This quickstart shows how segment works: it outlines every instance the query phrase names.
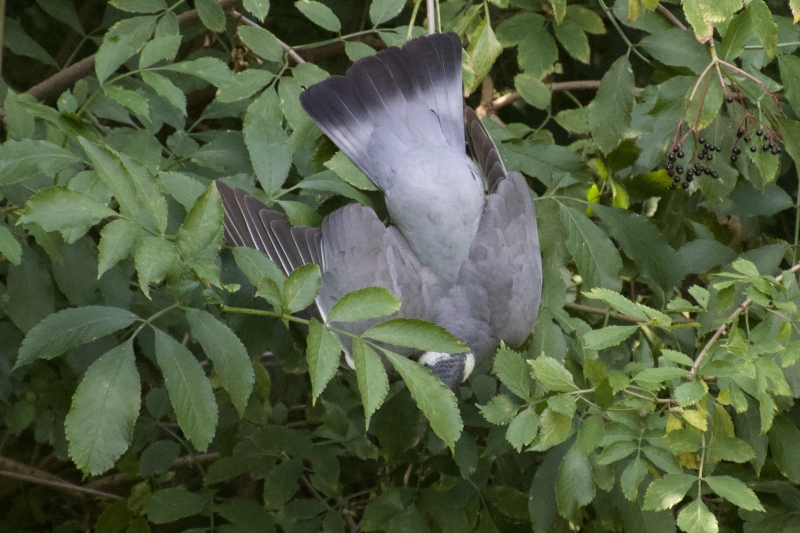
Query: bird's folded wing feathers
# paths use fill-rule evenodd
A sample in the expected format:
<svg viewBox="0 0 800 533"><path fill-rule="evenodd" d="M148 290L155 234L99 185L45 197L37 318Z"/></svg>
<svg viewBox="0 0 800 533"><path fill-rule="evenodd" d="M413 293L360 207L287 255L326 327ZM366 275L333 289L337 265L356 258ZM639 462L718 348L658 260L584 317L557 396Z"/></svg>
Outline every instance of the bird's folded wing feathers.
<svg viewBox="0 0 800 533"><path fill-rule="evenodd" d="M471 153L476 160L487 183L490 193L494 191L495 184L506 176L506 170L499 155L497 148L485 127L480 120L474 110L469 107L465 107L466 131L467 142L470 148Z"/></svg>

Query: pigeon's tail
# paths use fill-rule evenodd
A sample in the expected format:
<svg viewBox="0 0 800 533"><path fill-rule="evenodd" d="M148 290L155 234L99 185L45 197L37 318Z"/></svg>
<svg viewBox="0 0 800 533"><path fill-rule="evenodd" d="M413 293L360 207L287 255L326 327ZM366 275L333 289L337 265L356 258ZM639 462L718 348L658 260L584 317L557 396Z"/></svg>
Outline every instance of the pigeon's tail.
<svg viewBox="0 0 800 533"><path fill-rule="evenodd" d="M288 275L296 268L309 263L322 264L322 253L321 246L322 234L320 228L293 227L283 216L267 207L261 202L241 189L233 189L218 180L216 184L222 198L224 210L224 230L227 243L232 246L244 246L257 249L263 252Z"/></svg>
<svg viewBox="0 0 800 533"><path fill-rule="evenodd" d="M410 41L402 48L391 47L373 56L361 59L350 68L345 76L335 76L313 86L301 94L300 101L304 108L320 127L348 157L384 190L391 185L390 177L380 168L382 161L372 161L374 136L377 129L393 132L404 146L398 146L396 156L402 158L403 148L409 149L416 143L441 139L453 150L464 153L464 132L461 63L462 52L460 40L455 33L431 35Z"/></svg>
<svg viewBox="0 0 800 533"><path fill-rule="evenodd" d="M481 170L483 175L487 181L489 193L492 193L498 181L506 176L507 172L494 143L488 132L473 109L466 107L465 109L467 141L471 151Z"/></svg>

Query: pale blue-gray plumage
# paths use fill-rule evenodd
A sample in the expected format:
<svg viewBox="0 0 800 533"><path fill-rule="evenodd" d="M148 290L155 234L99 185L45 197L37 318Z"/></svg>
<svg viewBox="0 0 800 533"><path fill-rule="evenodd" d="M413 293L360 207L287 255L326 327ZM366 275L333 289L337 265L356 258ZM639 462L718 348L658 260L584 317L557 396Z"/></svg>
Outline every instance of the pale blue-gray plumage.
<svg viewBox="0 0 800 533"><path fill-rule="evenodd" d="M455 34L437 34L409 41L402 49L393 47L356 62L344 76L334 76L309 88L301 96L301 104L330 139L383 191L393 226L386 227L371 208L356 204L345 206L326 217L321 228L292 227L286 219L243 191L218 184L225 208L225 234L230 245L253 247L263 251L287 273L307 262L321 265L322 288L316 303L323 320L335 302L346 293L367 286L385 287L403 302L397 316L425 319L443 326L468 346L471 352L454 355L426 353L419 358L452 389L459 385L476 364L492 354L501 341L516 348L528 338L539 311L542 283L541 260L535 212L528 186L520 173L507 172L489 135L473 111L466 108L466 135L478 166L466 154L461 69L462 45ZM360 335L376 321L335 325Z"/></svg>

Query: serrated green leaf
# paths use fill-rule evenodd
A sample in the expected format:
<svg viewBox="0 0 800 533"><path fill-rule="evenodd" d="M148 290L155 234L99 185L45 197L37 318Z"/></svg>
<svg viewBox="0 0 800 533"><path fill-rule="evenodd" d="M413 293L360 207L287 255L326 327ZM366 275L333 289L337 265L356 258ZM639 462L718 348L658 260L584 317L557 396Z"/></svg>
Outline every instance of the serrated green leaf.
<svg viewBox="0 0 800 533"><path fill-rule="evenodd" d="M307 18L315 24L331 32L339 32L341 29L341 23L333 11L326 5L314 0L298 0L295 4L296 8Z"/></svg>
<svg viewBox="0 0 800 533"><path fill-rule="evenodd" d="M667 474L663 477L655 480L648 486L643 505L643 510L654 511L660 511L670 509L682 501L691 487L697 482L697 477L686 474Z"/></svg>
<svg viewBox="0 0 800 533"><path fill-rule="evenodd" d="M526 399L530 398L533 384L530 375L525 358L520 354L503 346L497 351L493 367L493 372L508 389L522 399Z"/></svg>
<svg viewBox="0 0 800 533"><path fill-rule="evenodd" d="M263 23L269 11L270 5L270 0L244 0L243 4L246 10L253 14L257 19Z"/></svg>
<svg viewBox="0 0 800 533"><path fill-rule="evenodd" d="M737 463L745 463L755 458L755 454L752 447L745 441L741 439L730 437L731 438L714 439L709 446L709 452L719 460L729 461Z"/></svg>
<svg viewBox="0 0 800 533"><path fill-rule="evenodd" d="M30 330L23 341L19 351L19 355L14 369L38 359L53 359L71 348L83 345L131 325L138 317L129 311L120 308L99 306L87 306L76 308L69 308L50 315Z"/></svg>
<svg viewBox="0 0 800 533"><path fill-rule="evenodd" d="M429 421L431 428L445 443L452 451L463 430L463 424L454 393L436 376L428 369L417 363L390 351L384 350L385 355L401 376L420 409Z"/></svg>
<svg viewBox="0 0 800 533"><path fill-rule="evenodd" d="M268 61L279 62L283 57L283 49L275 36L265 28L243 25L238 27L237 32L242 42L258 56Z"/></svg>
<svg viewBox="0 0 800 533"><path fill-rule="evenodd" d="M42 190L28 200L25 207L25 212L20 218L20 223L35 223L39 225L46 231L60 231L68 242L72 242L84 234L93 225L108 217L117 216L117 213L88 196L66 187L51 187Z"/></svg>
<svg viewBox="0 0 800 533"><path fill-rule="evenodd" d="M630 455L638 450L637 444L631 441L625 440L621 441L617 441L604 448L598 459L598 463L602 465L610 464L618 461Z"/></svg>
<svg viewBox="0 0 800 533"><path fill-rule="evenodd" d="M480 27L475 31L471 37L467 52L474 75L474 80L468 92L474 91L488 73L497 58L503 50L502 46L498 41L488 19L484 19Z"/></svg>
<svg viewBox="0 0 800 533"><path fill-rule="evenodd" d="M362 190L377 190L377 188L369 179L343 152L339 151L332 157L324 163L325 167L331 170L340 178L351 185Z"/></svg>
<svg viewBox="0 0 800 533"><path fill-rule="evenodd" d="M81 159L69 151L47 141L25 139L20 141L10 140L0 146L0 185L10 185L40 174L51 176L75 163Z"/></svg>
<svg viewBox="0 0 800 533"><path fill-rule="evenodd" d="M125 219L119 218L108 223L103 229L100 234L101 239L98 248L99 255L98 260L98 279L108 270L130 254L137 243L140 237L141 230L139 226Z"/></svg>
<svg viewBox="0 0 800 533"><path fill-rule="evenodd" d="M220 377L222 385L231 397L231 400L242 418L246 407L248 399L253 388L255 377L250 359L244 346L236 335L224 324L208 312L197 309L190 308L185 311L193 337L200 343L208 357L214 364L214 369Z"/></svg>
<svg viewBox="0 0 800 533"><path fill-rule="evenodd" d="M577 390L572 374L558 361L552 358L546 356L542 356L536 359L527 361L532 369L534 377L541 385L550 390L557 392L568 392Z"/></svg>
<svg viewBox="0 0 800 533"><path fill-rule="evenodd" d="M382 404L389 390L388 378L383 363L377 354L359 338L353 340L353 359L360 393L365 414L365 428L368 430L371 417Z"/></svg>
<svg viewBox="0 0 800 533"><path fill-rule="evenodd" d="M619 143L630 125L634 98L633 91L635 87L633 73L627 56L622 56L614 62L602 79L593 104L589 112L589 123L593 137L604 154L610 153Z"/></svg>
<svg viewBox="0 0 800 533"><path fill-rule="evenodd" d="M636 381L642 382L661 383L674 379L682 378L688 374L688 370L674 367L663 367L659 368L652 368L644 369L632 378Z"/></svg>
<svg viewBox="0 0 800 533"><path fill-rule="evenodd" d="M607 326L597 330L593 330L586 333L583 338L585 346L589 349L595 350L599 350L618 345L624 341L639 329L637 326Z"/></svg>
<svg viewBox="0 0 800 533"><path fill-rule="evenodd" d="M279 190L288 176L292 162L292 152L288 136L279 122L272 121L260 113L258 109L253 108L247 113L243 130L245 140L256 176L265 191L269 194L273 194Z"/></svg>
<svg viewBox="0 0 800 533"><path fill-rule="evenodd" d="M151 36L156 25L157 16L150 15L123 19L112 26L105 34L102 42L96 54L95 67L95 73L101 84L122 65L135 54L140 51Z"/></svg>
<svg viewBox="0 0 800 533"><path fill-rule="evenodd" d="M70 410L64 421L66 437L69 442L69 455L77 466L88 475L98 475L112 468L117 460L129 447L133 436L134 425L140 411L140 378L136 369L132 341L127 342L107 352L90 365L73 396Z"/></svg>
<svg viewBox="0 0 800 533"><path fill-rule="evenodd" d="M549 446L559 444L568 438L573 428L572 421L572 417L557 412L547 407L540 415L540 439L541 443Z"/></svg>
<svg viewBox="0 0 800 533"><path fill-rule="evenodd" d="M15 265L20 265L22 256L22 248L19 242L15 238L10 230L4 225L0 223L0 254L11 263Z"/></svg>
<svg viewBox="0 0 800 533"><path fill-rule="evenodd" d="M584 419L578 432L576 444L581 451L587 455L596 449L602 441L605 434L605 424L601 416L597 415L592 415Z"/></svg>
<svg viewBox="0 0 800 533"><path fill-rule="evenodd" d="M398 346L404 346L426 351L450 353L455 354L468 352L470 350L445 329L435 324L418 319L400 318L395 318L372 327L363 334L364 337Z"/></svg>
<svg viewBox="0 0 800 533"><path fill-rule="evenodd" d="M555 36L570 56L579 61L585 64L589 64L591 56L591 52L588 39L581 26L569 19L553 26Z"/></svg>
<svg viewBox="0 0 800 533"><path fill-rule="evenodd" d="M164 280L169 269L180 262L180 256L172 243L162 237L146 236L136 250L134 254L134 263L137 271L140 288L149 299L149 287L151 283L159 283Z"/></svg>
<svg viewBox="0 0 800 533"><path fill-rule="evenodd" d="M341 346L337 337L327 328L313 318L309 324L306 354L312 386L312 399L314 403L335 374L338 367L341 351Z"/></svg>
<svg viewBox="0 0 800 533"><path fill-rule="evenodd" d="M737 58L744 52L746 43L752 34L752 11L748 9L732 18L725 31L724 36L719 48L719 56L723 59L730 61Z"/></svg>
<svg viewBox="0 0 800 533"><path fill-rule="evenodd" d="M199 451L205 451L213 439L218 419L217 407L212 388L200 365L194 356L187 348L167 334L155 328L155 349L156 359L164 377L171 404L174 408L178 423L184 434Z"/></svg>
<svg viewBox="0 0 800 533"><path fill-rule="evenodd" d="M222 87L228 85L237 83L231 71L225 63L219 59L212 57L202 57L198 59L182 61L174 64L158 67L158 70L167 70L192 75L200 78L218 87Z"/></svg>
<svg viewBox="0 0 800 533"><path fill-rule="evenodd" d="M702 478L715 493L724 498L739 508L744 510L765 512L766 511L753 491L742 481L730 476L710 476Z"/></svg>
<svg viewBox="0 0 800 533"><path fill-rule="evenodd" d="M125 89L117 85L104 85L103 89L105 94L117 102L117 103L135 113L143 116L149 120L150 117L149 106L146 99L141 95L135 91Z"/></svg>
<svg viewBox="0 0 800 533"><path fill-rule="evenodd" d="M195 0L195 7L201 21L206 28L216 32L220 32L224 30L225 26L225 14L220 4L215 0Z"/></svg>
<svg viewBox="0 0 800 533"><path fill-rule="evenodd" d="M206 504L206 500L201 494L191 492L183 486L172 488L168 488L156 491L148 501L147 505L143 508L142 513L146 514L148 520L154 524L163 524L173 522L178 520L201 512Z"/></svg>
<svg viewBox="0 0 800 533"><path fill-rule="evenodd" d="M161 96L180 111L186 117L186 97L182 90L175 85L167 78L154 72L146 71L141 72L143 81L149 85Z"/></svg>
<svg viewBox="0 0 800 533"><path fill-rule="evenodd" d="M528 407L515 416L511 421L506 432L506 440L519 452L536 438L539 427L539 421L537 413L533 407Z"/></svg>
<svg viewBox="0 0 800 533"><path fill-rule="evenodd" d="M331 309L326 318L327 322L354 322L391 315L400 309L402 303L388 290L381 287L366 287L348 293L341 297Z"/></svg>
<svg viewBox="0 0 800 533"><path fill-rule="evenodd" d="M641 304L632 301L618 292L607 289L595 288L588 292L584 292L585 296L608 303L617 311L623 314L635 317L642 320L649 321L654 321L661 326L670 326L671 320L668 316L661 312Z"/></svg>
<svg viewBox="0 0 800 533"><path fill-rule="evenodd" d="M271 279L281 288L286 278L285 274L262 252L253 248L237 247L232 249L234 258L238 266L253 285L258 286L259 282L265 277Z"/></svg>
<svg viewBox="0 0 800 533"><path fill-rule="evenodd" d="M778 34L778 28L773 19L772 13L763 0L752 0L748 7L748 11L751 11L753 33L757 36L763 47L765 52L770 59L774 58L777 44ZM736 0L726 0L733 3Z"/></svg>
<svg viewBox="0 0 800 533"><path fill-rule="evenodd" d="M563 517L570 519L574 517L580 508L588 504L594 499L595 491L591 465L588 459L577 447L573 446L563 458L559 467L556 483L556 496L559 512Z"/></svg>
<svg viewBox="0 0 800 533"><path fill-rule="evenodd" d="M528 74L523 73L516 76L514 82L516 90L525 101L531 105L539 109L545 109L550 105L551 99L551 91L542 81Z"/></svg>
<svg viewBox="0 0 800 533"><path fill-rule="evenodd" d="M509 423L515 416L519 409L519 406L506 396L501 394L493 397L483 406L479 405L478 407L481 413L488 422L497 425L504 425Z"/></svg>
<svg viewBox="0 0 800 533"><path fill-rule="evenodd" d="M221 244L222 223L224 214L219 193L213 182L201 197L197 199L194 205L187 215L176 236L176 247L183 258L188 261L195 261L202 256L209 254L215 254Z"/></svg>
<svg viewBox="0 0 800 533"><path fill-rule="evenodd" d="M583 281L583 288L588 289L596 287L602 287L616 291L620 289L621 284L618 274L622 267L621 257L608 236L593 223L582 213L563 204L559 204L559 216L566 239L566 246L574 260Z"/></svg>
<svg viewBox="0 0 800 533"><path fill-rule="evenodd" d="M155 13L168 9L165 0L110 0L109 3L115 7L123 11L135 13Z"/></svg>
<svg viewBox="0 0 800 533"><path fill-rule="evenodd" d="M300 311L311 305L318 294L321 286L321 275L319 266L312 263L296 268L286 279L283 285L283 301L287 308L293 313Z"/></svg>
<svg viewBox="0 0 800 533"><path fill-rule="evenodd" d="M165 35L156 37L151 40L143 47L139 60L139 68L144 69L160 61L174 59L178 52L181 42L181 37L179 33L175 35Z"/></svg>
<svg viewBox="0 0 800 533"><path fill-rule="evenodd" d="M717 518L711 512L702 500L695 500L682 509L677 518L677 526L688 533L718 533L719 529Z"/></svg>
<svg viewBox="0 0 800 533"><path fill-rule="evenodd" d="M800 457L800 429L790 421L783 416L776 416L768 433L769 443L769 448L773 459L781 474L794 483L800 483L800 461L797 461L797 457ZM749 410L754 410L752 403ZM754 432L754 436L759 435Z"/></svg>

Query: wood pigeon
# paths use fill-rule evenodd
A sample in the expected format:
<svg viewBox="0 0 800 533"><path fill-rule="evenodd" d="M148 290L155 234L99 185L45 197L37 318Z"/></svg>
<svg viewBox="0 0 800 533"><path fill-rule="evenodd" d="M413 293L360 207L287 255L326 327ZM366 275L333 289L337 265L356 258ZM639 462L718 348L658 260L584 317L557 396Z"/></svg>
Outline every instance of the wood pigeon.
<svg viewBox="0 0 800 533"><path fill-rule="evenodd" d="M542 284L541 258L535 211L528 185L519 173L506 171L493 142L473 110L466 107L466 136L478 165L473 162L465 150L465 113L462 96L461 43L456 34L435 34L410 41L403 48L391 47L354 63L344 76L333 76L307 89L300 97L301 104L321 129L370 179L384 194L392 225L387 227L371 208L354 203L327 215L321 228L291 226L285 218L239 188L234 190L217 181L225 209L224 228L228 244L260 249L287 274L303 264L317 263L322 271L322 288L315 304L323 321L335 302L346 293L369 286L385 287L403 302L397 316L424 319L446 328L471 350L461 354L403 352L408 356L416 357L453 390L466 379L477 363L492 355L502 340L509 347L519 347L531 332L540 307ZM338 324L334 326L359 335L378 320ZM346 353L352 344L342 338Z"/></svg>

